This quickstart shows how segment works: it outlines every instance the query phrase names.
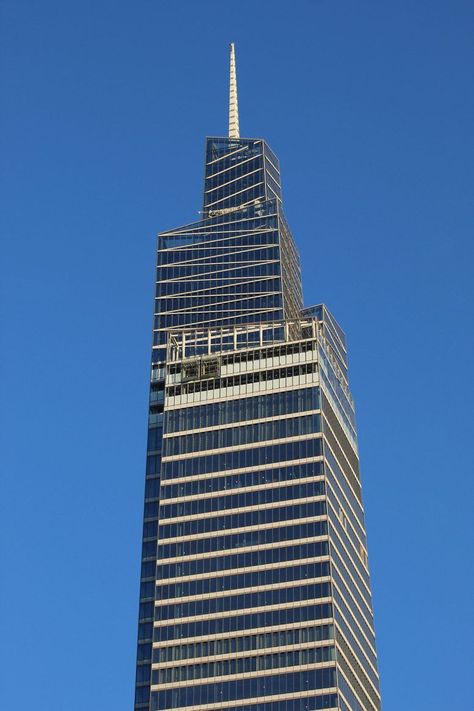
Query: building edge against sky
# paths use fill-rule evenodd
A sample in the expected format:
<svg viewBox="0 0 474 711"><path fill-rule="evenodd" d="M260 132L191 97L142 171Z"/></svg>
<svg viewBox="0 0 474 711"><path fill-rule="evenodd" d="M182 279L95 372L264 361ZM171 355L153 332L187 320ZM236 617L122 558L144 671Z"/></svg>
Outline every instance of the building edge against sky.
<svg viewBox="0 0 474 711"><path fill-rule="evenodd" d="M135 711L166 709L228 709L232 711L360 710L381 708L353 401L348 382L346 338L326 306L303 308L299 255L283 213L279 162L264 140L240 138L234 45L230 45L229 136L207 138L202 220L159 234L158 241L139 615Z"/></svg>

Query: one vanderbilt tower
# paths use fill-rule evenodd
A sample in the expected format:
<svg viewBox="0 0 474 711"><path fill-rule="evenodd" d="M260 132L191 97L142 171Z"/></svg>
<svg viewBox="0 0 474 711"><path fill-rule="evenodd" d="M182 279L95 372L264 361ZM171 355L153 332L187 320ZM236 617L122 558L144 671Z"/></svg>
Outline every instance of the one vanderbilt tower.
<svg viewBox="0 0 474 711"><path fill-rule="evenodd" d="M135 711L183 710L274 711L373 711L381 708L354 409L348 381L346 339L339 325L325 306L303 307L299 254L283 213L279 160L263 139L240 137L234 45L230 47L229 136L206 138L202 219L161 233L158 238L138 635Z"/></svg>

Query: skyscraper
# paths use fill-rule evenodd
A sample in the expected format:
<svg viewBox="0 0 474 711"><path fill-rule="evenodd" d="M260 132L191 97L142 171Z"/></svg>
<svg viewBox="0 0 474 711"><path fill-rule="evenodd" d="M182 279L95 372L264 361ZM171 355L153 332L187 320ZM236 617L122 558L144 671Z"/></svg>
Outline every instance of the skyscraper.
<svg viewBox="0 0 474 711"><path fill-rule="evenodd" d="M240 139L234 49L231 44L229 136L207 139L202 220L159 234L150 396L135 706L135 710L194 709L226 709L230 711L369 710L381 708L353 403L348 383L346 342L342 330L324 305L303 309L299 255L283 214L279 162L263 139Z"/></svg>

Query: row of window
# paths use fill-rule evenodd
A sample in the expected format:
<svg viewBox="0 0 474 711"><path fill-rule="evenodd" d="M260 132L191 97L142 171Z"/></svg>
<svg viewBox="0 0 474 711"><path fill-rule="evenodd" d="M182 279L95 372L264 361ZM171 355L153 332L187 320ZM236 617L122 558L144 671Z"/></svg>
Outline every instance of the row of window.
<svg viewBox="0 0 474 711"><path fill-rule="evenodd" d="M195 250L158 253L159 263L158 269L167 270L177 267L185 267L186 271L180 275L185 276L189 273L192 266L213 268L217 265L241 266L250 262L258 262L262 260L278 258L278 232L261 233L245 240L234 240L231 245L225 247L220 244L216 247L211 247ZM164 272L159 275L168 278L168 272ZM196 274L203 273L201 268Z"/></svg>
<svg viewBox="0 0 474 711"><path fill-rule="evenodd" d="M198 686L184 687L163 691L156 692L151 694L151 711L158 711L164 709L176 709L182 706L189 706L203 704L221 703L225 701L281 694L288 694L311 689L319 689L332 688L336 686L336 673L334 668L307 670L279 675L252 677L215 684L203 684Z"/></svg>
<svg viewBox="0 0 474 711"><path fill-rule="evenodd" d="M323 317L323 327L322 332L325 342L325 346L333 359L334 357L345 374L347 375L347 354L345 338L344 336L341 340L341 336L330 322Z"/></svg>
<svg viewBox="0 0 474 711"><path fill-rule="evenodd" d="M227 170L216 173L215 167L213 164L213 174L205 179L205 191L207 192L212 189L225 183L229 182L258 169L263 169L263 155L259 155L251 159L247 159L243 163L241 159L240 162Z"/></svg>
<svg viewBox="0 0 474 711"><path fill-rule="evenodd" d="M334 607L334 616L345 637L358 658L362 663L365 671L377 688L378 682L378 678L370 666L365 660L364 656L361 650L364 649L368 658L376 670L377 666L377 660L373 651L369 649L361 634L357 631L355 636L351 628L344 620L339 610Z"/></svg>
<svg viewBox="0 0 474 711"><path fill-rule="evenodd" d="M214 552L267 544L298 539L317 537L327 534L327 521L303 522L285 527L258 529L209 538L201 538L162 544L159 540L157 555L158 560Z"/></svg>
<svg viewBox="0 0 474 711"><path fill-rule="evenodd" d="M151 664L141 664L137 665L136 674L136 683L139 684L145 682L150 682L151 678Z"/></svg>
<svg viewBox="0 0 474 711"><path fill-rule="evenodd" d="M267 305L263 299L273 293L279 291L278 284L278 280L275 279L275 289L269 288L269 284L266 280L251 284L252 290L242 288L234 293L227 293L221 292L214 295L209 294L197 296L193 294L179 297L161 299L159 305L159 312L187 309L200 310L211 307L210 310L215 311L215 305L225 306L230 310L235 309L237 303L245 302L246 308L261 305Z"/></svg>
<svg viewBox="0 0 474 711"><path fill-rule="evenodd" d="M227 186L217 191L217 195L214 195L212 203L205 202L210 209L216 209L236 207L256 200L259 198L265 199L265 187L263 183L259 183L254 186L236 193L231 192L227 188Z"/></svg>
<svg viewBox="0 0 474 711"><path fill-rule="evenodd" d="M222 200L227 197L255 187L263 184L264 178L263 167L260 162L259 168L251 173L245 171L240 177L231 182L226 181L206 191L205 200L206 207L210 205L214 202ZM216 175L216 178L221 177Z"/></svg>
<svg viewBox="0 0 474 711"><path fill-rule="evenodd" d="M334 646L326 646L307 649L292 650L254 657L244 657L205 662L196 664L163 668L152 671L152 685L170 683L239 674L245 674L260 671L305 665L331 661L335 661L335 651Z"/></svg>
<svg viewBox="0 0 474 711"><path fill-rule="evenodd" d="M320 711L326 709L336 709L338 706L338 698L337 694L324 694L316 696L312 695L311 697L306 696L294 699L294 698L273 702L234 706L230 707L226 707L226 711Z"/></svg>
<svg viewBox="0 0 474 711"><path fill-rule="evenodd" d="M249 139L238 139L237 141L229 138L208 138L206 146L206 179L212 178L217 173L235 167L242 162L246 162L255 157L261 158L262 152L262 142Z"/></svg>
<svg viewBox="0 0 474 711"><path fill-rule="evenodd" d="M329 448L343 465L343 470L346 478L357 498L361 501L361 488L358 457L355 452L351 447L347 436L333 414L333 410L328 406L324 411L324 431ZM323 394L323 400L326 400L324 393Z"/></svg>
<svg viewBox="0 0 474 711"><path fill-rule="evenodd" d="M372 687L368 676L365 669L366 663L362 665L352 650L339 633L338 640L340 651L339 657L341 670L351 681L355 689L362 692L360 698L365 700L364 693L365 691L378 709L379 707L379 696ZM379 683L373 684L379 692ZM346 660L350 663L351 668L350 670Z"/></svg>
<svg viewBox="0 0 474 711"><path fill-rule="evenodd" d="M261 167L251 173L246 172L239 178L212 186L206 192L204 196L204 208L212 218L214 210L230 207L241 206L247 202L247 207L241 211L252 212L261 216L271 209L270 205L266 204L265 185L265 175ZM252 200L257 200L258 204L252 205L248 204ZM220 179L222 174L216 177Z"/></svg>
<svg viewBox="0 0 474 711"><path fill-rule="evenodd" d="M338 405L339 414L352 436L353 441L356 437L355 426L355 418L353 409L348 400L332 368L327 366L321 357L321 361L326 366L328 375L326 375L324 368L321 366L322 379L326 387L333 396L334 399Z"/></svg>
<svg viewBox="0 0 474 711"><path fill-rule="evenodd" d="M350 610L351 616L356 620L368 639L370 640L375 647L375 636L373 627L361 613L357 606L350 595L346 584L336 570L334 569L332 574L334 582L337 587L334 588L334 593L338 598L339 601L343 595L346 603L346 609ZM350 620L346 614L346 619Z"/></svg>
<svg viewBox="0 0 474 711"><path fill-rule="evenodd" d="M167 387L167 396L173 396L184 394L240 386L252 383L257 383L296 377L317 372L317 363L302 363L304 364L273 369L242 373L230 376L171 386Z"/></svg>
<svg viewBox="0 0 474 711"><path fill-rule="evenodd" d="M154 316L154 328L157 329L163 325L163 319L167 313L192 316L194 317L203 316L209 318L216 318L220 315L231 315L234 313L245 313L249 311L255 312L263 309L276 308L281 304L281 293L277 291L253 296L246 296L239 298L233 298L231 302L227 299L223 301L215 297L210 305L187 304L185 308L181 309L171 306L165 308L163 304L159 313Z"/></svg>
<svg viewBox="0 0 474 711"><path fill-rule="evenodd" d="M335 565L343 575L345 584L350 590L352 594L361 608L370 620L372 620L371 598L367 590L361 583L359 579L354 575L355 571L353 566L347 566L353 577L347 574L341 562L338 551L341 547L339 545L337 550L334 544L332 548L332 553ZM346 562L347 558L344 551L344 559ZM352 578L356 581L357 585L353 582ZM336 573L335 568L333 573Z"/></svg>
<svg viewBox="0 0 474 711"><path fill-rule="evenodd" d="M323 463L321 461L283 467L279 467L247 472L237 472L231 475L200 479L188 481L184 480L175 484L162 483L160 494L161 501L166 499L237 489L247 487L300 479L307 477L314 477L323 474ZM156 488L150 485L146 498L154 498L150 492L157 492ZM197 408L189 408L189 410ZM157 481L153 479L149 481Z"/></svg>
<svg viewBox="0 0 474 711"><path fill-rule="evenodd" d="M274 214L257 217L258 226L250 229L245 223L253 221L242 221L216 227L208 223L204 228L204 232L195 231L193 235L195 239L190 239L167 250L160 248L158 255L157 266L174 262L191 261L196 258L201 260L223 252L239 251L252 248L259 248L267 244L271 246L278 243L278 229ZM235 217L239 217L236 212Z"/></svg>
<svg viewBox="0 0 474 711"><path fill-rule="evenodd" d="M137 662L142 662L146 661L151 660L152 651L152 647L151 643L145 642L140 642L137 647Z"/></svg>
<svg viewBox="0 0 474 711"><path fill-rule="evenodd" d="M266 524L325 515L326 511L326 502L318 501L273 508L259 509L240 513L236 513L225 516L218 516L188 521L179 521L175 523L160 525L160 540L182 536L188 536L225 530ZM157 552L155 548L153 555Z"/></svg>
<svg viewBox="0 0 474 711"><path fill-rule="evenodd" d="M212 306L191 307L185 310L177 311L173 310L167 311L162 310L159 314L155 315L153 328L156 330L166 328L176 328L184 326L190 328L196 325L209 325L209 327L218 326L220 322L225 321L230 317L237 318L239 323L254 323L255 321L272 320L279 318L281 314L271 318L260 318L260 315L267 314L270 310L281 309L282 297L280 291L272 294L237 300L230 305L226 303L216 303Z"/></svg>
<svg viewBox="0 0 474 711"><path fill-rule="evenodd" d="M359 694L359 699L344 678L342 670L347 674L349 670L347 666L341 658L339 667L340 671L338 675L338 685L342 694L349 702L350 706L345 704L342 698L340 700L340 707L341 711L364 711L366 710L371 711L374 709L353 674L349 674L352 678L351 681L356 688L358 688ZM361 706L361 700L365 704ZM380 708L377 704L375 708Z"/></svg>
<svg viewBox="0 0 474 711"><path fill-rule="evenodd" d="M159 505L159 518L164 519L202 514L273 503L290 499L309 498L324 495L324 481L309 481L299 484L294 484L287 486L249 491L239 493L222 495L221 496L184 501L176 503ZM145 511L146 517L154 516L154 507L158 507L158 502L145 504Z"/></svg>
<svg viewBox="0 0 474 711"><path fill-rule="evenodd" d="M160 481L159 477L152 477L150 478L146 478L145 489L145 498L146 500L158 498L159 494L160 485Z"/></svg>
<svg viewBox="0 0 474 711"><path fill-rule="evenodd" d="M253 216L260 218L274 217L276 207L274 198L267 199L263 184L260 190L260 194L252 194L252 190L245 190L239 193L223 199L220 203L215 202L211 204L206 203L208 225L213 226L219 223L219 212L221 209L236 208L232 215L234 220L244 220Z"/></svg>
<svg viewBox="0 0 474 711"><path fill-rule="evenodd" d="M157 283L164 283L169 280L174 279L180 279L180 282L183 287L182 291L186 291L189 284L194 283L200 280L227 280L222 282L232 284L236 279L275 276L279 276L280 272L280 267L277 252L273 261L268 261L268 254L263 262L253 259L244 264L225 264L213 266L212 264L203 264L193 273L191 264L187 266L165 267L158 267L157 272ZM268 248L275 252L277 248ZM161 273L166 269L166 274ZM217 283L214 286L222 285Z"/></svg>
<svg viewBox="0 0 474 711"><path fill-rule="evenodd" d="M347 553L343 546L339 542L338 538L334 537L335 544L339 552L340 556L356 581L360 578L365 582L366 586L370 589L370 580L369 575L358 554L360 549L361 548L354 549L347 539L345 532L338 518L333 515L331 519L331 526L338 532L340 540L345 543L346 547L350 553ZM341 570L343 570L339 561L339 558L335 559L338 563ZM363 589L363 585L359 584L359 588Z"/></svg>
<svg viewBox="0 0 474 711"><path fill-rule="evenodd" d="M163 426L162 424L157 427L150 427L148 431L147 451L148 453L152 452L157 453L158 451L162 452L163 440ZM151 391L150 396L150 401L154 403L158 402L163 391Z"/></svg>
<svg viewBox="0 0 474 711"><path fill-rule="evenodd" d="M156 600L162 600L193 596L204 595L217 592L224 592L241 588L250 588L268 585L276 585L287 582L299 580L303 583L310 579L325 577L330 575L329 561L315 562L284 568L273 568L261 569L256 571L218 577L206 577L200 579L157 586L156 591ZM145 608L146 616L153 617L153 608Z"/></svg>
<svg viewBox="0 0 474 711"><path fill-rule="evenodd" d="M261 466L273 463L317 457L322 456L322 439L318 436L313 438L297 441L252 448L165 462L163 464L161 475L161 481L213 472L224 472L239 469ZM160 472L160 465L161 457L153 455L148 457L147 470L147 475L152 475Z"/></svg>
<svg viewBox="0 0 474 711"><path fill-rule="evenodd" d="M342 564L335 545L332 545L332 556L334 563L333 571L336 581L339 577L337 573L336 566L342 573L345 585L347 586L362 610L370 621L370 624L373 625L373 619L370 594L361 584L357 577L354 578L358 585L357 587L351 578L354 577L354 570L352 566L347 566L352 576L347 574L346 570ZM341 589L344 593L344 588Z"/></svg>
<svg viewBox="0 0 474 711"><path fill-rule="evenodd" d="M240 259L233 259L238 255L223 255L211 263L207 261L196 264L192 262L176 266L172 265L159 267L157 271L157 282L165 282L171 280L179 280L183 286L183 291L186 291L188 282L195 279L225 279L234 278L231 283L235 283L235 278L247 277L275 277L280 275L278 247L270 247L239 253Z"/></svg>
<svg viewBox="0 0 474 711"><path fill-rule="evenodd" d="M263 148L263 142L250 139L233 139L225 137L226 138L208 138L206 145L206 177L210 177L211 175L224 169L232 167L248 158L261 155Z"/></svg>
<svg viewBox="0 0 474 711"><path fill-rule="evenodd" d="M234 554L182 561L166 564L158 564L156 572L156 580L219 572L233 569L267 565L309 558L318 558L328 555L328 541L315 542Z"/></svg>
<svg viewBox="0 0 474 711"><path fill-rule="evenodd" d="M278 196L281 200L281 187L278 180L275 180L271 174L272 173L266 173L265 180L266 178L266 184L270 191L268 194L271 196L273 195Z"/></svg>
<svg viewBox="0 0 474 711"><path fill-rule="evenodd" d="M212 262L215 257L223 254L231 254L244 251L251 249L257 249L278 244L278 232L274 228L267 231L260 231L249 234L237 235L227 239L217 239L213 239L207 242L203 245L190 246L189 248L183 248L158 252L157 266L161 266L189 262L207 260Z"/></svg>
<svg viewBox="0 0 474 711"><path fill-rule="evenodd" d="M274 610L265 610L249 614L218 617L205 620L194 620L180 624L175 622L169 626L155 627L151 632L152 622L139 626L144 628L148 626L143 632L147 639L153 634L153 642L168 641L218 634L225 634L242 630L263 628L275 626L281 626L304 622L311 622L322 619L328 619L332 617L332 605L327 603L298 607L291 607Z"/></svg>
<svg viewBox="0 0 474 711"><path fill-rule="evenodd" d="M332 487L328 486L327 488L328 500L333 505L329 509L329 513L332 519L337 518L341 525L342 539L346 544L348 543L345 539L346 534L350 542L358 551L360 550L361 542L354 529L356 525L354 521L354 517L349 507L346 507L344 499L340 498L340 501L344 502L344 507L340 504ZM361 540L365 542L365 534Z"/></svg>
<svg viewBox="0 0 474 711"><path fill-rule="evenodd" d="M203 278L190 281L186 281L187 288L183 288L183 283L170 281L158 282L156 286L156 298L177 295L182 295L185 293L190 293L192 299L197 292L205 292L205 294L226 296L238 293L253 293L261 291L272 291L281 289L281 283L280 278L275 278L271 276L249 279L247 275L242 275L239 277L231 276L233 277L221 276L218 278L214 276L207 276ZM155 312L159 313L159 301L155 305Z"/></svg>
<svg viewBox="0 0 474 711"><path fill-rule="evenodd" d="M299 436L321 432L321 415L315 414L274 420L229 428L220 428L192 434L181 434L175 437L163 439L163 456L175 456L194 452L219 449Z"/></svg>
<svg viewBox="0 0 474 711"><path fill-rule="evenodd" d="M359 648L362 648L367 656L375 662L374 647L368 643L366 637L374 643L373 636L371 640L370 631L367 635L368 629L366 624L362 628L366 636L361 633L355 621L355 616L352 610L352 606L346 604L345 600L339 592L337 588L333 587L334 601L337 602L338 609L337 611L339 616L343 615L346 621L345 628L350 627L353 634L357 639Z"/></svg>
<svg viewBox="0 0 474 711"><path fill-rule="evenodd" d="M276 214L276 205L274 200L262 200L257 206L253 205L249 205L233 212L229 212L222 215L207 216L201 223L204 228L208 230L206 242L209 237L209 228L213 233L216 229L221 234L225 235L235 233L240 235L245 232L250 233L265 228L271 228L276 229L278 222Z"/></svg>
<svg viewBox="0 0 474 711"><path fill-rule="evenodd" d="M255 235L278 230L278 223L275 201L269 200L259 204L258 211L249 206L238 211L214 216L181 228L181 231L175 232L172 238L159 235L159 252L167 251L174 252L185 251L189 249L205 249L209 247L230 246L234 244L245 244L245 239L251 238ZM191 231L187 230L186 227L191 227Z"/></svg>
<svg viewBox="0 0 474 711"><path fill-rule="evenodd" d="M263 703L251 703L251 705L242 705L226 707L226 711L319 711L327 709L334 709L339 708L345 711L350 711L349 707L343 705L342 699L338 700L338 694L320 694L316 695L302 697ZM351 698L353 710L361 711L356 702L352 701L353 695L349 696L346 694L347 698ZM142 708L148 711L148 704Z"/></svg>
<svg viewBox="0 0 474 711"><path fill-rule="evenodd" d="M268 201L259 207L258 213L251 207L238 212L228 213L210 218L206 218L189 226L185 226L171 234L159 234L159 250L185 248L191 245L211 244L227 237L233 238L259 231L263 228L276 229L277 223L276 207L274 202ZM266 214L261 214L264 209Z"/></svg>
<svg viewBox="0 0 474 711"><path fill-rule="evenodd" d="M347 506L343 506L349 513L352 523L356 529L360 538L363 540L365 538L364 517L360 501L355 495L353 491L331 451L329 447L325 447L325 457L329 465L326 469L327 476L341 503L345 504L345 498L350 503L352 510Z"/></svg>
<svg viewBox="0 0 474 711"><path fill-rule="evenodd" d="M195 616L202 616L243 610L247 608L253 608L280 605L308 600L315 600L330 596L331 590L329 581L322 583L315 583L288 588L279 588L248 593L219 597L198 599L182 602L162 605L155 608L155 621L172 620Z"/></svg>
<svg viewBox="0 0 474 711"><path fill-rule="evenodd" d="M154 617L154 601L141 601L139 607L139 621L146 620L152 620Z"/></svg>
<svg viewBox="0 0 474 711"><path fill-rule="evenodd" d="M313 387L286 391L197 406L189 408L181 408L169 411L165 415L165 430L167 434L188 430L216 426L236 422L259 419L312 410L320 409L319 388Z"/></svg>
<svg viewBox="0 0 474 711"><path fill-rule="evenodd" d="M241 263L250 265L254 263L264 261L277 260L279 256L279 247L276 245L267 247L262 246L242 248L240 251L234 251L220 250L215 256L203 258L196 260L192 256L190 262L176 262L169 264L161 264L158 268L158 281L174 278L178 278L195 275L205 274L211 271L216 271L223 266L241 266ZM166 254L171 257L171 252Z"/></svg>
<svg viewBox="0 0 474 711"><path fill-rule="evenodd" d="M145 521L143 525L143 540L150 539L156 539L158 530L158 526L157 515L154 520Z"/></svg>
<svg viewBox="0 0 474 711"><path fill-rule="evenodd" d="M139 604L147 605L149 603L143 601L148 600L152 599L154 603L155 589L155 581L153 575L153 580L142 581L140 585L140 598L143 602ZM153 615L150 616L153 617Z"/></svg>
<svg viewBox="0 0 474 711"><path fill-rule="evenodd" d="M265 159L265 165L267 170L269 170L277 178L280 174L280 165L278 159L273 152L265 142L263 142L263 146Z"/></svg>
<svg viewBox="0 0 474 711"><path fill-rule="evenodd" d="M189 644L153 648L153 663L162 663L187 659L238 653L292 645L311 643L330 639L334 639L334 625L321 625L317 626L272 631L253 635L237 637L226 637L214 640L202 641Z"/></svg>
<svg viewBox="0 0 474 711"><path fill-rule="evenodd" d="M172 314L165 313L160 315L160 329L168 330L184 326L191 327L198 325L213 327L220 327L247 324L253 324L257 320L260 322L271 322L280 320L282 317L282 307L278 306L278 310L265 312L259 309L255 311L248 311L238 308L233 315L220 317L211 314L207 311L190 312L185 314ZM153 345L159 345L163 342L166 342L166 336L162 342L159 334L155 330L153 338Z"/></svg>
<svg viewBox="0 0 474 711"><path fill-rule="evenodd" d="M195 303L194 298L187 297L189 301L181 306L176 305L178 301L183 301L183 299L166 299L166 304L161 302L159 313L155 314L154 328L159 328L161 324L160 321L161 316L167 312L199 313L202 312L207 313L212 316L223 311L228 315L232 315L234 312L254 310L273 307L275 303L280 303L281 296L281 292L279 290L268 293L258 294L228 295L224 293L207 299L208 303Z"/></svg>
<svg viewBox="0 0 474 711"><path fill-rule="evenodd" d="M323 694L316 697L306 697L295 699L266 703L254 704L235 707L226 707L226 711L312 711L324 709L331 709L336 707L338 702L338 698L336 694ZM149 711L149 692L150 686L137 688L135 706L136 710ZM344 706L341 698L340 703L340 708L349 711L348 707ZM355 702L352 708L356 709Z"/></svg>
<svg viewBox="0 0 474 711"><path fill-rule="evenodd" d="M348 369L347 355L344 347L340 341L335 331L325 323L323 328L324 346L325 350L330 353L332 358L335 358L339 367L347 378L347 367Z"/></svg>
<svg viewBox="0 0 474 711"><path fill-rule="evenodd" d="M254 349L248 352L235 353L222 356L222 365L230 365L242 362L251 362L257 360L264 360L270 358L279 358L284 356L310 352L316 349L316 343L313 339L309 341L298 341L275 345L261 349Z"/></svg>

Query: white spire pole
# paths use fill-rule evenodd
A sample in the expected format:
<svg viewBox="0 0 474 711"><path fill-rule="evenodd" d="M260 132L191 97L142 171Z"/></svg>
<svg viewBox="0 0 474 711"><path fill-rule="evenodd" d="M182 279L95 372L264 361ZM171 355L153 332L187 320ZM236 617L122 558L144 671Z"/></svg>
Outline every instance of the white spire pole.
<svg viewBox="0 0 474 711"><path fill-rule="evenodd" d="M230 73L229 96L229 138L240 138L239 125L237 89L235 54L235 50L234 43L230 43Z"/></svg>

